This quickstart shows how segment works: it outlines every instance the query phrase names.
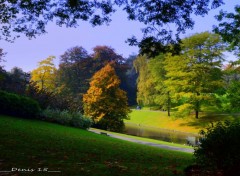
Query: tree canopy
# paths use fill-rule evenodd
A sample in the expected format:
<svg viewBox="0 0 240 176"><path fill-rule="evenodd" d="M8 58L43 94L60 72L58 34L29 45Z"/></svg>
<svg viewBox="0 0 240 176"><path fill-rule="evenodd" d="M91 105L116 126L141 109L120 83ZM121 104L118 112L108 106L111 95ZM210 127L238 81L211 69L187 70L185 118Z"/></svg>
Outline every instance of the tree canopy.
<svg viewBox="0 0 240 176"><path fill-rule="evenodd" d="M182 48L183 48L181 55L172 56L171 54L166 56L165 65L166 75L167 79L166 79L165 83L168 87L170 91L174 93L175 98L185 98L185 103L178 109L194 109L196 113L196 118L198 118L198 113L201 108L201 104L206 101L210 102L212 98L212 93L214 93L219 87L223 86L221 70L223 52L225 47L222 43L219 35L218 35L206 32L202 33L196 34L183 40Z"/></svg>
<svg viewBox="0 0 240 176"><path fill-rule="evenodd" d="M229 49L235 51L235 54L239 56L240 58L240 7L238 4L235 8L236 13L230 13L225 11L221 11L219 15L216 16L216 19L221 22L220 23L219 25L214 27L214 32L215 32L220 35L221 35L224 41L230 43L230 45Z"/></svg>
<svg viewBox="0 0 240 176"><path fill-rule="evenodd" d="M126 92L125 92L119 88L120 81L115 72L114 68L109 64L108 64L97 72L93 76L90 83L90 87L87 92L87 93L83 95L84 109L84 114L91 117L95 123L99 124L101 128L108 130L115 131L122 131L124 126L123 119L127 118L130 111L128 107L127 100Z"/></svg>
<svg viewBox="0 0 240 176"><path fill-rule="evenodd" d="M30 0L2 0L0 3L0 9L1 39L11 40L18 35L13 35L13 33L17 34L22 33L31 38L43 33L46 33L46 25L50 22L55 22L57 26L77 27L80 21L89 21L93 26L100 25L104 23L109 23L111 20L110 15L120 8L121 8L128 13L128 19L138 21L145 24L147 28L143 29L144 36L140 42L133 38L129 40L131 44L135 44L139 46L160 46L153 44L176 43L180 38L180 34L184 33L187 29L193 29L194 23L191 14L203 16L207 14L210 9L214 9L223 4L223 0L180 0L176 1L170 0L150 0L136 1L120 0L108 1L104 0L100 1L92 0L88 1L82 0L63 0L59 1L55 0L38 0L34 1ZM174 24L176 27L176 31L166 27L170 24ZM156 50L157 48L150 47L149 50Z"/></svg>
<svg viewBox="0 0 240 176"><path fill-rule="evenodd" d="M34 69L31 74L31 81L37 82L36 83L40 90L44 89L50 91L48 92L53 92L56 86L55 82L56 76L56 72L57 70L53 62L53 61L55 57L53 56L51 56L39 62L38 67L39 68Z"/></svg>

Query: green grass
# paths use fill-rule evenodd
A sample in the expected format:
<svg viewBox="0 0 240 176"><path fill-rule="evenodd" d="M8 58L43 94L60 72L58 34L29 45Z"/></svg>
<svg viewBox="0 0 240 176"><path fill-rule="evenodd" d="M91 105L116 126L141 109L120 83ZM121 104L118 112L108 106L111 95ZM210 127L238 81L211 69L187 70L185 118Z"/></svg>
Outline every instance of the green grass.
<svg viewBox="0 0 240 176"><path fill-rule="evenodd" d="M150 127L164 128L166 129L185 132L194 133L198 133L201 129L205 129L210 123L214 123L218 121L228 120L232 120L235 118L239 118L239 114L235 114L233 115L229 114L225 114L218 112L207 111L203 113L200 113L200 115L199 120L195 118L194 114L191 115L187 117L182 118L178 118L173 116L169 117L167 116L167 112L159 111L151 111L147 109L143 109L141 110L132 110L132 112L128 115L130 116L130 120L125 120L126 126L129 124L133 124Z"/></svg>
<svg viewBox="0 0 240 176"><path fill-rule="evenodd" d="M147 176L164 175L168 176L173 175L183 175L183 169L192 163L192 154L185 153L166 150L120 140L78 129L39 121L21 119L10 117L0 116L0 126L1 130L0 135L1 140L0 147L0 170L9 170L13 167L22 168L49 168L49 170L60 170L62 174L52 173L42 173L38 172L28 173L19 173L19 175L61 175L78 176L82 175L86 176L91 175L103 176L122 175L136 176L145 175Z"/></svg>

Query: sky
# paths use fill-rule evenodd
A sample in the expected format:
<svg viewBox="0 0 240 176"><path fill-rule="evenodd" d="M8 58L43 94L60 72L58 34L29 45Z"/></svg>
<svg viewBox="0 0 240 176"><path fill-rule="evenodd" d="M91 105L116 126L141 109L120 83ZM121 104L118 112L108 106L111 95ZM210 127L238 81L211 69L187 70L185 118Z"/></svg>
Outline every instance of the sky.
<svg viewBox="0 0 240 176"><path fill-rule="evenodd" d="M54 24L48 24L47 29L48 33L38 36L34 39L31 40L24 36L17 39L13 44L0 39L0 46L7 54L4 59L7 61L3 63L5 69L9 71L14 67L22 68L26 73L37 67L39 61L45 59L49 56L56 56L55 62L56 66L59 64L59 56L63 54L66 50L75 46L81 46L91 53L93 48L98 45L105 45L110 46L115 49L116 53L120 54L126 58L132 54L138 54L138 47L129 46L125 41L130 37L134 35L140 39L142 36L141 28L145 25L135 21L129 21L125 12L118 10L112 17L112 21L107 27L106 25L94 27L87 22L81 22L77 28L71 28L59 27ZM214 17L222 9L232 13L238 0L225 0L226 4L217 9L210 11L208 15L204 17L194 17L195 25L193 30L189 30L182 36L185 37L190 36L197 32L212 31L212 26L218 24ZM227 53L227 60L233 60L235 59L234 55Z"/></svg>

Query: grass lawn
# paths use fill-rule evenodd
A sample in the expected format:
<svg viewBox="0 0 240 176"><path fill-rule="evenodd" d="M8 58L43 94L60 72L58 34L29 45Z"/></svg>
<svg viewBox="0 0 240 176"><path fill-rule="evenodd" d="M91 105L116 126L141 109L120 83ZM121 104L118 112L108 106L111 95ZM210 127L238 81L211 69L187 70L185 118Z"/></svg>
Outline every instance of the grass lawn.
<svg viewBox="0 0 240 176"><path fill-rule="evenodd" d="M200 113L200 115L199 120L195 118L194 114L191 115L187 117L182 118L178 118L173 116L169 117L167 116L167 112L159 111L151 111L147 109L143 109L141 110L131 110L133 111L129 114L130 116L130 120L125 120L126 126L129 122L130 126L132 124L141 124L141 126L148 126L152 127L163 128L178 131L193 133L197 133L202 129L206 128L211 122L215 122L223 120L232 120L235 118L239 118L239 115L235 114L236 115L226 114L225 114L218 112L213 113L213 112Z"/></svg>
<svg viewBox="0 0 240 176"><path fill-rule="evenodd" d="M1 140L0 145L0 171L6 171L15 168L27 169L48 168L49 171L61 171L61 173L33 172L19 172L19 175L53 175L86 176L90 175L103 176L127 175L132 176L144 175L148 176L163 175L167 176L174 175L183 175L183 169L192 163L192 154L172 151L151 147L111 138L107 136L95 134L87 131L44 122L40 121L20 119L6 116L0 116L0 126L1 130L0 135ZM13 173L8 174L13 176Z"/></svg>

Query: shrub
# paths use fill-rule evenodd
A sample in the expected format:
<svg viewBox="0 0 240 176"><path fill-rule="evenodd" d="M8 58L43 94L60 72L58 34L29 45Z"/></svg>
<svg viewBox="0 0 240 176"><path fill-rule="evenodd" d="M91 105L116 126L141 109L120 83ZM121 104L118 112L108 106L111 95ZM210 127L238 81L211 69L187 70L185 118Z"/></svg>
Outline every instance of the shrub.
<svg viewBox="0 0 240 176"><path fill-rule="evenodd" d="M83 115L79 112L70 112L66 110L62 111L58 110L55 110L47 108L42 113L43 120L60 124L68 126L71 126L83 129L88 129L92 124L92 120L89 118Z"/></svg>
<svg viewBox="0 0 240 176"><path fill-rule="evenodd" d="M203 131L200 133L204 136L200 140L200 145L196 148L194 153L196 160L197 164L201 166L204 169L210 171L221 171L224 175L231 176L240 175L240 151L239 153L240 145L240 122L238 121L230 122L226 121L224 122L220 122L213 126L208 128L207 131Z"/></svg>
<svg viewBox="0 0 240 176"><path fill-rule="evenodd" d="M34 100L28 97L23 96L12 93L9 93L4 91L0 91L0 112L1 114L10 115L26 118L34 118L38 116L41 110L39 104Z"/></svg>

